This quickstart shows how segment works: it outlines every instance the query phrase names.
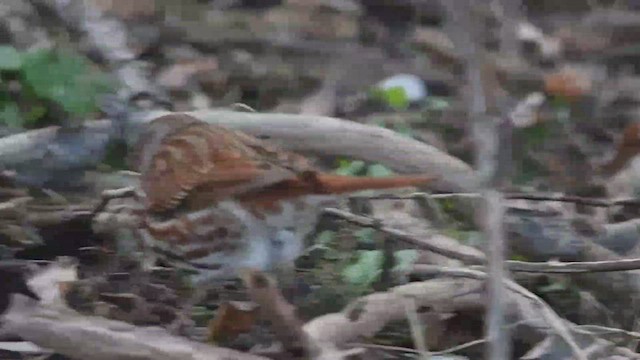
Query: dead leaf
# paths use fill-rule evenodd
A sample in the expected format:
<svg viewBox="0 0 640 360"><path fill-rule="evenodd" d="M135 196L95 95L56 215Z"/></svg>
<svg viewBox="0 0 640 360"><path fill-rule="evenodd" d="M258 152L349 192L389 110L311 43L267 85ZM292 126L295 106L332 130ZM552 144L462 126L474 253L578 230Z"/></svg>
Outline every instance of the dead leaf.
<svg viewBox="0 0 640 360"><path fill-rule="evenodd" d="M544 76L544 87L546 92L555 96L560 96L572 101L582 97L590 93L592 89L593 85L591 77L586 72L582 72L575 69L567 67L556 72Z"/></svg>
<svg viewBox="0 0 640 360"><path fill-rule="evenodd" d="M258 306L252 303L232 301L228 301L221 304L217 311L216 316L208 323L208 340L215 343L232 340L240 334L248 332L252 329L256 321L258 313Z"/></svg>

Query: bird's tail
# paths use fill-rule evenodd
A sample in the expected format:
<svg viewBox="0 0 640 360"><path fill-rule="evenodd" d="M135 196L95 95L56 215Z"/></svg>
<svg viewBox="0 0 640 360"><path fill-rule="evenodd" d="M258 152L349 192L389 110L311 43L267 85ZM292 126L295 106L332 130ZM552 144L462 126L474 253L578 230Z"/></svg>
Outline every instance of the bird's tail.
<svg viewBox="0 0 640 360"><path fill-rule="evenodd" d="M330 174L315 174L315 180L318 192L323 193L328 193L337 194L368 190L386 189L425 185L435 180L435 176L416 175L381 177L358 177Z"/></svg>

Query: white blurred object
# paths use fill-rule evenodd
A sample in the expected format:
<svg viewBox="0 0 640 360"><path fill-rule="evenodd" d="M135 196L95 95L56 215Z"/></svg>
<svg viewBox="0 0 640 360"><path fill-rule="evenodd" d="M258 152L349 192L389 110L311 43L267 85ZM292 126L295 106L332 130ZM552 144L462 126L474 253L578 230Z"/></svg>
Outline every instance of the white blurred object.
<svg viewBox="0 0 640 360"><path fill-rule="evenodd" d="M423 80L418 76L410 74L398 74L383 80L377 84L377 87L383 90L387 90L392 88L399 87L403 88L407 97L410 102L423 101L427 96L427 89Z"/></svg>
<svg viewBox="0 0 640 360"><path fill-rule="evenodd" d="M60 257L55 261L39 271L26 282L30 289L40 297L40 303L51 306L66 307L60 286L62 283L75 281L78 279L77 274L77 261L69 257Z"/></svg>
<svg viewBox="0 0 640 360"><path fill-rule="evenodd" d="M558 58L563 50L562 43L559 39L545 35L539 28L528 22L520 22L517 27L517 35L519 40L524 41L528 41L537 44L540 54L546 59Z"/></svg>
<svg viewBox="0 0 640 360"><path fill-rule="evenodd" d="M538 120L538 113L540 106L545 102L545 97L543 93L539 92L534 92L518 103L514 109L510 114L511 119L515 127L520 128L528 127L536 124Z"/></svg>

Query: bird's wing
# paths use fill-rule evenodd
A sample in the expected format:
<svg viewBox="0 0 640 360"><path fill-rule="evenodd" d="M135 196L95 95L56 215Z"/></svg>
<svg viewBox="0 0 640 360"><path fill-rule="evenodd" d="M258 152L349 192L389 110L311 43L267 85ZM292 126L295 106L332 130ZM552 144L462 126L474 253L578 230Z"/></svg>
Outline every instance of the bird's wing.
<svg viewBox="0 0 640 360"><path fill-rule="evenodd" d="M147 133L157 138L140 139L143 143L134 154L134 161L142 174L141 185L148 201L148 208L153 211L161 211L175 208L188 196L197 200L205 200L209 203L259 189L289 179L295 179L300 174L312 169L304 157L284 151L251 136L220 126L208 124L183 114L163 116L151 122Z"/></svg>

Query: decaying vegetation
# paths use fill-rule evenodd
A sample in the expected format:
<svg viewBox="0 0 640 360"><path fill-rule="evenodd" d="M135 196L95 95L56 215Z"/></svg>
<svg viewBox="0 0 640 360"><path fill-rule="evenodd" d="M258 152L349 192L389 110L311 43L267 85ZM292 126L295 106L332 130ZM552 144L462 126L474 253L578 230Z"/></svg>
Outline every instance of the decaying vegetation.
<svg viewBox="0 0 640 360"><path fill-rule="evenodd" d="M636 1L533 1L519 0L465 1L289 0L263 1L85 0L3 0L0 4L0 315L0 358L141 359L344 359L348 358L637 359L638 355L639 273L639 161L637 44L640 39L640 8ZM338 207L325 209L322 222L297 262L294 295L284 290L272 275L249 270L209 295L177 329L173 326L192 288L181 271L159 262L149 271L142 270L134 231L121 226L137 209L130 196L140 180L124 160L147 122L170 112L186 112L206 122L225 125L311 157L321 169L347 175L386 176L393 173L432 173L439 179L426 190L358 193Z"/></svg>

